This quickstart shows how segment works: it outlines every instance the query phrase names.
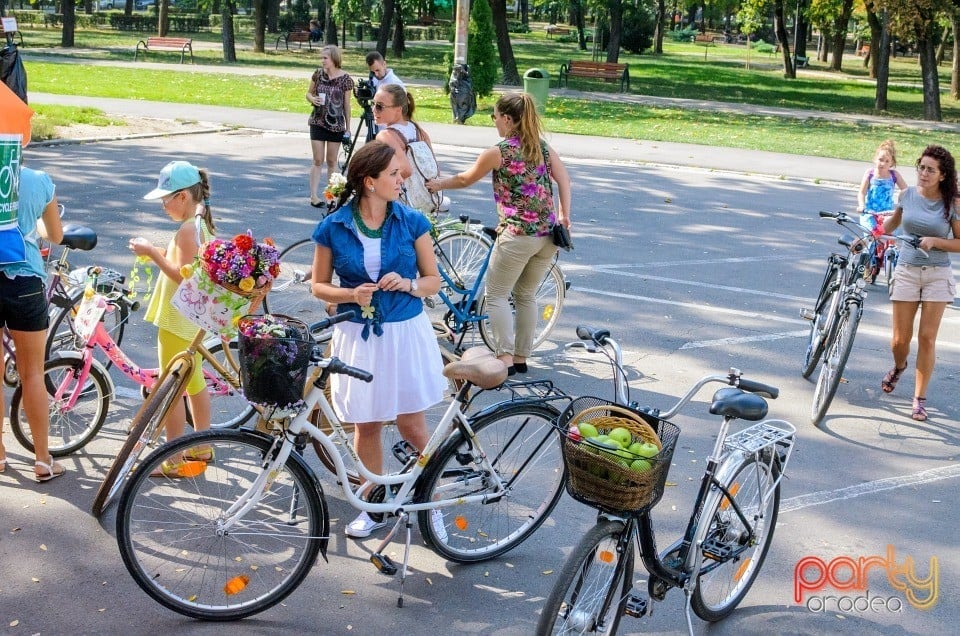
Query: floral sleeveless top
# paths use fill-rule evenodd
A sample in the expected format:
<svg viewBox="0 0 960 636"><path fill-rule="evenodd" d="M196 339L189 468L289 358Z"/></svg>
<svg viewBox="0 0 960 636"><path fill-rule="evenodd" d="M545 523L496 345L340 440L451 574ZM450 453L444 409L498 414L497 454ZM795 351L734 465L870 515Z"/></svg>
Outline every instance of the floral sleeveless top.
<svg viewBox="0 0 960 636"><path fill-rule="evenodd" d="M498 230L516 235L545 236L549 234L556 223L551 178L550 159L546 143L540 140L544 163L539 165L528 165L521 155L519 138L513 137L501 141L498 145L502 157L500 167L492 172L493 190L500 220Z"/></svg>

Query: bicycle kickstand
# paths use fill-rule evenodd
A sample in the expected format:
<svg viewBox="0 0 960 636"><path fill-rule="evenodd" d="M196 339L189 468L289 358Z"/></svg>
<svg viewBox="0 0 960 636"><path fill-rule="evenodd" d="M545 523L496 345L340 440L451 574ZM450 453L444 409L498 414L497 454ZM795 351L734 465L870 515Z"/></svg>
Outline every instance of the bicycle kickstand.
<svg viewBox="0 0 960 636"><path fill-rule="evenodd" d="M397 565L383 552L393 539L401 525L404 525L406 533L404 554L400 578L400 589L397 604L398 608L403 608L403 588L408 569L408 561L412 538L412 527L409 512L402 512L393 527L378 547L375 553L371 555L370 560L381 573L388 575L395 575L398 570Z"/></svg>

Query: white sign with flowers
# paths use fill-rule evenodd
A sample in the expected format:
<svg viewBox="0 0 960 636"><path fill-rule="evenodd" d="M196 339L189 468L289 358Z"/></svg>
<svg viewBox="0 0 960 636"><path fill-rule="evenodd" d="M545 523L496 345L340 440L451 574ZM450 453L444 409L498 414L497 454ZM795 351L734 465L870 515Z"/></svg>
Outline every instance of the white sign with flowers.
<svg viewBox="0 0 960 636"><path fill-rule="evenodd" d="M237 335L237 320L248 313L252 300L236 294L215 283L201 267L194 267L190 276L184 277L172 299L172 304L189 320L206 331L215 333L231 339Z"/></svg>

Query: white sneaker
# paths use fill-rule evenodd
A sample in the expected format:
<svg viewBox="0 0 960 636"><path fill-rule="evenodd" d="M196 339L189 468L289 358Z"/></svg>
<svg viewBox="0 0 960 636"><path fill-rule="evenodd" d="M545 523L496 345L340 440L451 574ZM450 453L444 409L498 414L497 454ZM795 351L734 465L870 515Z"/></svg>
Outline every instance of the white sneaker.
<svg viewBox="0 0 960 636"><path fill-rule="evenodd" d="M445 528L445 523L443 514L440 509L434 509L430 511L432 526L439 540L443 543L446 543L448 539L448 535Z"/></svg>
<svg viewBox="0 0 960 636"><path fill-rule="evenodd" d="M346 535L353 538L363 538L368 537L373 531L385 526L386 522L376 522L370 518L366 512L362 512L355 520L348 524L345 530Z"/></svg>
<svg viewBox="0 0 960 636"><path fill-rule="evenodd" d="M440 203L438 207L438 212L449 212L451 205L451 201L449 197L443 195Z"/></svg>

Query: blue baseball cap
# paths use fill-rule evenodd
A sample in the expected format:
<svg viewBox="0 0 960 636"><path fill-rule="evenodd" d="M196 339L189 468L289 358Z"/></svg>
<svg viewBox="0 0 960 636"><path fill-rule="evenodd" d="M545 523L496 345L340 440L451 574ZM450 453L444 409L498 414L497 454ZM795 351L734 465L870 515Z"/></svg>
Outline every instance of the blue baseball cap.
<svg viewBox="0 0 960 636"><path fill-rule="evenodd" d="M177 191L193 186L201 181L199 170L189 162L181 161L174 161L167 164L161 171L156 188L142 197L147 200L155 200Z"/></svg>

